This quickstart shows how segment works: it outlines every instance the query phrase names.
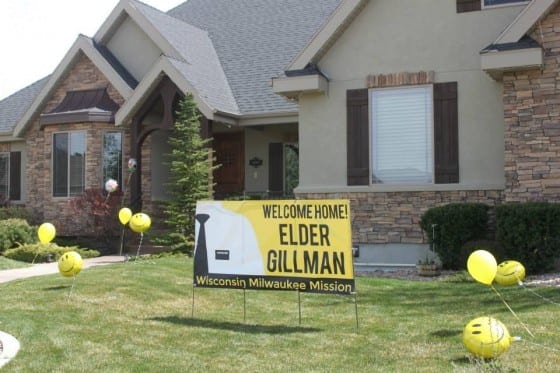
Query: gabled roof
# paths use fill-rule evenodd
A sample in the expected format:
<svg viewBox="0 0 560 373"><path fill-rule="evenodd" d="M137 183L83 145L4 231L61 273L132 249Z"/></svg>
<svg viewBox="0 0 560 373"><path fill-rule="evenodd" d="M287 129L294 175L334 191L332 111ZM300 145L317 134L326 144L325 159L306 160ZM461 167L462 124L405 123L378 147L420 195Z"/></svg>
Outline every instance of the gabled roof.
<svg viewBox="0 0 560 373"><path fill-rule="evenodd" d="M518 42L536 25L538 21L545 17L560 1L558 0L532 0L519 14L516 18L497 38L492 44L496 45L510 43L514 43Z"/></svg>
<svg viewBox="0 0 560 373"><path fill-rule="evenodd" d="M215 111L229 114L238 115L239 111L218 57L207 32L186 23L154 8L135 0L121 0L94 37L97 43L102 44L107 42L124 19L128 16L140 27L163 52L162 58L155 65L136 88L131 103L126 103L117 116L117 124L120 124L131 115L130 108L135 108L148 96L158 79L158 74L163 72L168 73L176 77L173 81L186 93L192 93L197 101L206 105L203 109L208 118L212 119ZM182 81L186 84L177 84L177 80Z"/></svg>
<svg viewBox="0 0 560 373"><path fill-rule="evenodd" d="M367 4L368 0L345 0L339 4L336 10L310 40L307 44L284 70L299 70L304 69L309 65L315 65L319 60L334 43L352 21L363 8Z"/></svg>
<svg viewBox="0 0 560 373"><path fill-rule="evenodd" d="M246 116L268 113L272 115L280 113L297 113L298 105L288 101L273 92L271 85L271 78L282 73L284 69L317 31L329 18L338 6L347 0L190 0L168 12L172 16L207 32L216 52L241 115Z"/></svg>
<svg viewBox="0 0 560 373"><path fill-rule="evenodd" d="M43 106L66 73L73 65L82 52L96 65L126 101L114 117L117 123L125 121L150 93L154 85L161 80L162 74L168 75L180 89L193 94L203 113L212 119L215 114L222 118L251 119L273 117L275 122L282 121L281 117L293 119L298 110L297 104L288 101L274 93L271 86L271 78L279 75L342 3L361 3L367 0L190 0L166 13L135 0L121 0L91 40L81 34L49 78L33 86L34 100L27 102L27 109L17 114L2 110L0 120L0 131L14 128L13 136L18 137ZM131 18L146 34L162 52L162 56L139 83L133 78L105 46L127 17ZM19 92L3 101L9 102L28 97L31 88ZM25 103L18 103L17 108L26 107Z"/></svg>
<svg viewBox="0 0 560 373"><path fill-rule="evenodd" d="M0 101L0 134L11 135L14 126L20 119L27 110L48 81L49 81L50 76L48 76L11 95Z"/></svg>
<svg viewBox="0 0 560 373"><path fill-rule="evenodd" d="M91 39L80 34L77 39L53 73L48 79L29 107L18 120L13 131L14 137L19 137L32 119L46 102L59 83L64 77L65 73L70 70L81 53L87 56L99 69L120 94L125 98L129 97L132 93L132 89L121 76L115 70L100 53L95 47Z"/></svg>

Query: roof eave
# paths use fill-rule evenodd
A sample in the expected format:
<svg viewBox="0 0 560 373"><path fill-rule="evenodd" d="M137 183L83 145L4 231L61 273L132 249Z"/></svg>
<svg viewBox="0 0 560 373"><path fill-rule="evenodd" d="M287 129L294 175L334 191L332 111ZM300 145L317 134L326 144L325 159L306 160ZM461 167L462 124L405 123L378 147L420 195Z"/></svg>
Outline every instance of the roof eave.
<svg viewBox="0 0 560 373"><path fill-rule="evenodd" d="M272 79L272 88L274 92L290 99L297 99L301 93L315 93L326 94L328 91L328 81L322 74L312 74L310 75L304 75L288 77L277 77Z"/></svg>
<svg viewBox="0 0 560 373"><path fill-rule="evenodd" d="M538 48L527 48L514 50L490 51L481 54L481 66L482 70L489 74L494 80L501 81L504 72L513 71L521 71L543 67L543 52L541 48Z"/></svg>

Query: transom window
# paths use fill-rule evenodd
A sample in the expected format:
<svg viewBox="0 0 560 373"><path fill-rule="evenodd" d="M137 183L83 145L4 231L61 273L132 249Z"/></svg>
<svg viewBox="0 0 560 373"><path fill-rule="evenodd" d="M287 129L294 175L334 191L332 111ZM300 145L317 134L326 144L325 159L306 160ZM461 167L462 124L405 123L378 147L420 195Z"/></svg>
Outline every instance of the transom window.
<svg viewBox="0 0 560 373"><path fill-rule="evenodd" d="M372 139L371 155L372 159L372 183L433 183L433 123L432 86L421 86L413 87L382 89L371 90L370 96L371 102Z"/></svg>
<svg viewBox="0 0 560 373"><path fill-rule="evenodd" d="M53 135L53 197L63 197L78 196L84 191L85 185L85 167L86 145L86 133L82 131L58 133Z"/></svg>
<svg viewBox="0 0 560 373"><path fill-rule="evenodd" d="M104 132L103 143L103 174L102 187L107 180L112 179L116 180L121 189L123 188L122 183L122 133L114 131Z"/></svg>

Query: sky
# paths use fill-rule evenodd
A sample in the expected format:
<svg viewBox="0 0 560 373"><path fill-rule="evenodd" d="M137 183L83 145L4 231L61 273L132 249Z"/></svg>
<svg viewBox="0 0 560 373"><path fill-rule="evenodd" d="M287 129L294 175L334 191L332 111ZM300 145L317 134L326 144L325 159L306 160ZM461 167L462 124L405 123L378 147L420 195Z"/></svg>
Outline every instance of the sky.
<svg viewBox="0 0 560 373"><path fill-rule="evenodd" d="M80 34L92 37L116 6L119 0L0 0L0 100L44 77L52 73ZM186 0L143 0L141 1L165 12Z"/></svg>

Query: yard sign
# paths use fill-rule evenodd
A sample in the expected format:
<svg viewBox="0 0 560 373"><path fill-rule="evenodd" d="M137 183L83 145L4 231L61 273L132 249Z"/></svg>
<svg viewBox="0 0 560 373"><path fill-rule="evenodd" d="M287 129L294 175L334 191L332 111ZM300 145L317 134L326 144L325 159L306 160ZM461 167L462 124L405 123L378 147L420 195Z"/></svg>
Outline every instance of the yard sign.
<svg viewBox="0 0 560 373"><path fill-rule="evenodd" d="M196 204L196 245L194 259L194 286L241 289L296 290L305 292L351 294L355 289L349 213L349 202L345 200L310 200L268 201L203 201Z"/></svg>

